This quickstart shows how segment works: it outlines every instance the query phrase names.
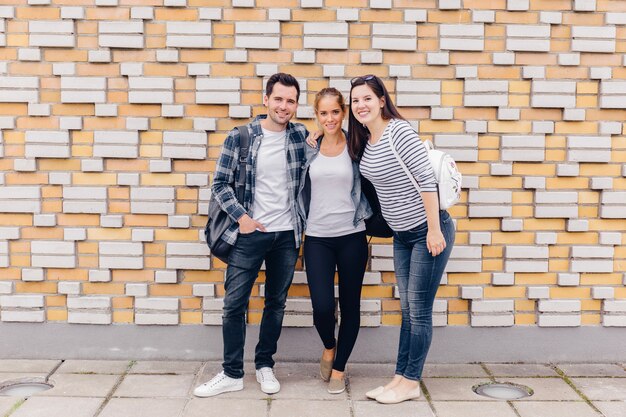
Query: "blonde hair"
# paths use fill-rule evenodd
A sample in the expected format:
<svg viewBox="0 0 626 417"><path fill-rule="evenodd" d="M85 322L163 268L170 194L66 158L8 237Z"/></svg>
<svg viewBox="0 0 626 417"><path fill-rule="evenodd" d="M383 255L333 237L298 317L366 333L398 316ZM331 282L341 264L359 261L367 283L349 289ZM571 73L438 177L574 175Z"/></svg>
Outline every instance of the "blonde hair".
<svg viewBox="0 0 626 417"><path fill-rule="evenodd" d="M316 113L318 110L319 101L324 97L328 96L335 97L341 109L345 111L345 100L343 96L340 91L333 87L328 87L322 89L316 94L314 102L314 109Z"/></svg>

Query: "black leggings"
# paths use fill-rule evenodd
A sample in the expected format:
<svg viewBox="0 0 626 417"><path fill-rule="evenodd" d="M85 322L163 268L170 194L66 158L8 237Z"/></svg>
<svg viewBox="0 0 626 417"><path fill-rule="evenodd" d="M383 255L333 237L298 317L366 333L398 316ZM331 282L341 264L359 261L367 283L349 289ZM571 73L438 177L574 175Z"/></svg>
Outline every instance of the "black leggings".
<svg viewBox="0 0 626 417"><path fill-rule="evenodd" d="M314 324L326 349L331 349L337 346L333 369L343 372L347 361L355 344L360 325L360 301L361 289L368 256L368 248L365 232L359 232L343 236L326 238L306 236L304 247L304 255L307 277L313 308ZM338 272L339 299L341 318L337 343L335 339L335 306L334 283L335 267Z"/></svg>

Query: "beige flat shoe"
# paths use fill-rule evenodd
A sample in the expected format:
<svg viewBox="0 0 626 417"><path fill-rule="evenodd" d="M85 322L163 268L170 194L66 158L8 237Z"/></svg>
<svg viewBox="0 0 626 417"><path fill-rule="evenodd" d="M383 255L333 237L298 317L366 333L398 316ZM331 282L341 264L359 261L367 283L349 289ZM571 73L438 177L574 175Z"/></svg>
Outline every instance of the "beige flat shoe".
<svg viewBox="0 0 626 417"><path fill-rule="evenodd" d="M343 377L339 379L335 378L330 378L327 390L330 394L339 394L345 391L346 387L345 382L345 377L344 379Z"/></svg>
<svg viewBox="0 0 626 417"><path fill-rule="evenodd" d="M328 382L330 379L331 374L334 361L332 360L324 360L323 357L320 360L320 376L323 381Z"/></svg>
<svg viewBox="0 0 626 417"><path fill-rule="evenodd" d="M382 404L395 404L409 400L420 398L421 392L419 385L418 387L408 392L404 395L399 395L392 389L386 391L376 397L376 401Z"/></svg>
<svg viewBox="0 0 626 417"><path fill-rule="evenodd" d="M376 397L380 395L384 392L384 388L383 386L379 386L369 391L365 394L367 398L374 400L376 400Z"/></svg>

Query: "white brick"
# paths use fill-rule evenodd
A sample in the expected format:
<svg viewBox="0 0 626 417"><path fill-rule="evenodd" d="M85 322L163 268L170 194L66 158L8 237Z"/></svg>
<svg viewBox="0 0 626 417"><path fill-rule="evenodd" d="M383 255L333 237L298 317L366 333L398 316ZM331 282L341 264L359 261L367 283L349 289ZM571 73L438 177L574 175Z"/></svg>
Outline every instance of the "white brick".
<svg viewBox="0 0 626 417"><path fill-rule="evenodd" d="M23 268L21 272L21 277L22 281L28 281L26 282L33 281L43 281L44 279L44 270L40 268Z"/></svg>
<svg viewBox="0 0 626 417"><path fill-rule="evenodd" d="M153 20L154 18L154 11L153 7L131 7L131 19L138 19Z"/></svg>
<svg viewBox="0 0 626 417"><path fill-rule="evenodd" d="M131 236L132 241L137 242L150 242L154 241L154 229L132 229Z"/></svg>
<svg viewBox="0 0 626 417"><path fill-rule="evenodd" d="M581 300L540 300L538 304L538 311L543 312L581 312Z"/></svg>
<svg viewBox="0 0 626 417"><path fill-rule="evenodd" d="M491 283L495 286L511 286L515 284L514 274L510 273L493 273Z"/></svg>
<svg viewBox="0 0 626 417"><path fill-rule="evenodd" d="M89 62L100 63L106 63L111 62L111 52L108 50L96 50L92 51L89 51L88 56L88 60Z"/></svg>
<svg viewBox="0 0 626 417"><path fill-rule="evenodd" d="M73 295L80 295L81 291L81 283L79 282L72 282L62 281L58 283L58 285L57 289L60 294Z"/></svg>
<svg viewBox="0 0 626 417"><path fill-rule="evenodd" d="M155 274L155 282L160 283L171 283L176 284L178 281L178 276L177 271L156 271Z"/></svg>
<svg viewBox="0 0 626 417"><path fill-rule="evenodd" d="M482 299L483 297L483 288L481 287L471 287L463 286L465 287L461 287L461 298L464 299Z"/></svg>
<svg viewBox="0 0 626 417"><path fill-rule="evenodd" d="M536 234L535 243L539 245L547 244L548 245L557 243L557 234L554 232L537 232Z"/></svg>
<svg viewBox="0 0 626 417"><path fill-rule="evenodd" d="M93 324L108 325L112 323L112 314L109 312L104 312L78 311L71 311L71 309L68 313L68 323L79 324Z"/></svg>
<svg viewBox="0 0 626 417"><path fill-rule="evenodd" d="M517 272L524 272L535 273L548 272L548 261L527 260L517 260L513 261L505 261L505 271L514 273Z"/></svg>
<svg viewBox="0 0 626 417"><path fill-rule="evenodd" d="M476 300L471 302L471 311L474 313L493 313L514 312L514 300Z"/></svg>
<svg viewBox="0 0 626 417"><path fill-rule="evenodd" d="M614 288L612 287L593 287L592 290L592 298L595 299L610 299L614 298Z"/></svg>
<svg viewBox="0 0 626 417"><path fill-rule="evenodd" d="M127 296L144 297L148 296L148 286L147 284L139 283L128 283L125 287L125 293Z"/></svg>
<svg viewBox="0 0 626 417"><path fill-rule="evenodd" d="M600 232L600 238L599 240L601 245L620 245L622 240L622 234L619 232Z"/></svg>
<svg viewBox="0 0 626 417"><path fill-rule="evenodd" d="M550 288L548 287L528 287L527 290L527 298L530 299L549 299L550 297Z"/></svg>
<svg viewBox="0 0 626 417"><path fill-rule="evenodd" d="M542 11L540 13L539 20L541 23L554 24L559 24L559 26L562 22L562 12Z"/></svg>
<svg viewBox="0 0 626 417"><path fill-rule="evenodd" d="M507 10L512 11L525 11L529 9L529 0L507 0Z"/></svg>
<svg viewBox="0 0 626 417"><path fill-rule="evenodd" d="M581 314L568 315L564 315L542 314L538 318L538 327L577 327L581 325Z"/></svg>
<svg viewBox="0 0 626 417"><path fill-rule="evenodd" d="M11 311L3 310L0 314L1 321L6 322L45 322L45 311L41 310L39 311ZM30 0L28 1L34 1Z"/></svg>
<svg viewBox="0 0 626 417"><path fill-rule="evenodd" d="M0 307L5 308L43 308L45 304L44 303L44 295L4 295L0 297Z"/></svg>
<svg viewBox="0 0 626 417"><path fill-rule="evenodd" d="M570 268L573 272L594 273L610 273L614 272L612 259L601 260L593 259L572 259Z"/></svg>
<svg viewBox="0 0 626 417"><path fill-rule="evenodd" d="M558 61L559 65L566 66L576 66L580 65L580 53L560 53L558 56Z"/></svg>
<svg viewBox="0 0 626 417"><path fill-rule="evenodd" d="M88 277L90 282L110 282L111 280L111 272L108 270L89 270Z"/></svg>
<svg viewBox="0 0 626 417"><path fill-rule="evenodd" d="M109 297L85 296L83 297L67 297L67 305L68 309L111 309L111 298Z"/></svg>
<svg viewBox="0 0 626 417"><path fill-rule="evenodd" d="M557 277L557 284L560 286L576 286L580 285L580 274L574 273L559 273Z"/></svg>

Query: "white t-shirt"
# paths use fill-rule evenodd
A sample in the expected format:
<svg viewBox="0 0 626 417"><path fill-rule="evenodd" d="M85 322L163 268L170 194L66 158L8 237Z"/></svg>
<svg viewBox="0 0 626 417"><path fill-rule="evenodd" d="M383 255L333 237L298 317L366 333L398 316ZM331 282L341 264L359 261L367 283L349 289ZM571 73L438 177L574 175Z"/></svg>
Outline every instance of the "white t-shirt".
<svg viewBox="0 0 626 417"><path fill-rule="evenodd" d="M305 235L317 237L337 237L365 230L364 222L360 222L355 229L353 224L355 209L351 194L353 185L353 173L352 162L345 146L343 152L339 155L331 157L319 153L309 168L309 174L311 182L311 198Z"/></svg>
<svg viewBox="0 0 626 417"><path fill-rule="evenodd" d="M293 230L292 218L290 210L288 191L286 151L286 131L276 132L263 129L263 137L257 154L256 171L256 180L254 200L252 211L253 218L264 226L270 232Z"/></svg>

